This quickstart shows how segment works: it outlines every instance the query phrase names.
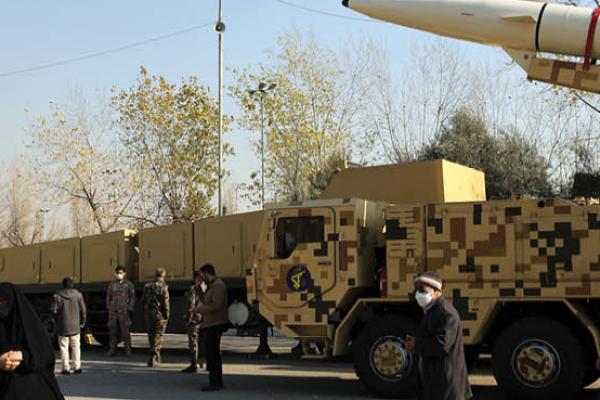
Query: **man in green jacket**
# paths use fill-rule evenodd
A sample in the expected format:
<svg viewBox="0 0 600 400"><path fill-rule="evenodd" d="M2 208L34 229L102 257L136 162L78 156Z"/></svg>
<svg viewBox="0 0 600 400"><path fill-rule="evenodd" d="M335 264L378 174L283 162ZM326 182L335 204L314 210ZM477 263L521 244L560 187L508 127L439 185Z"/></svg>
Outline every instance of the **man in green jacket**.
<svg viewBox="0 0 600 400"><path fill-rule="evenodd" d="M209 380L208 384L202 387L202 391L216 391L223 388L222 367L222 363L220 351L220 344L222 335L229 325L228 314L228 303L227 288L223 281L216 276L216 272L214 266L210 264L205 264L200 269L200 276L207 286L203 299L198 304L194 310L197 313L202 314L207 366L209 374Z"/></svg>

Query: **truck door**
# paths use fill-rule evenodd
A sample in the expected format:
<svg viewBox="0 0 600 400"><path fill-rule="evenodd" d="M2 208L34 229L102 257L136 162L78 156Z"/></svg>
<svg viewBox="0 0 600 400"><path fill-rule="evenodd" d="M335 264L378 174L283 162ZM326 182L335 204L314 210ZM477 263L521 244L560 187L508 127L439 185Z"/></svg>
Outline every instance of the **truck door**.
<svg viewBox="0 0 600 400"><path fill-rule="evenodd" d="M264 283L260 288L262 292L261 301L268 303L281 308L292 308L301 307L311 300L325 292L335 285L337 265L337 241L328 241L336 232L334 209L329 208L309 208L305 209L286 209L273 212L270 219L270 232L262 250L268 254L260 264L260 276Z"/></svg>

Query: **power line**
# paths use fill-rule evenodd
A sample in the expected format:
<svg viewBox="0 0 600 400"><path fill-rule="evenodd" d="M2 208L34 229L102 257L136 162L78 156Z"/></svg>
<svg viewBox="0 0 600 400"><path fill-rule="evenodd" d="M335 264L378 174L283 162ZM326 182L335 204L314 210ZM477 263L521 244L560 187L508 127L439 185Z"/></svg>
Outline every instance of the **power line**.
<svg viewBox="0 0 600 400"><path fill-rule="evenodd" d="M136 42L121 46L95 52L71 58L21 69L0 73L0 78L18 75L25 73L42 70L86 60L110 54L115 53L142 46L184 34L210 26L213 22L193 26L177 31Z"/></svg>
<svg viewBox="0 0 600 400"><path fill-rule="evenodd" d="M340 14L330 12L308 7L297 4L284 0L274 0L279 3L295 8L310 12L328 16L349 20L362 22L377 23L382 23L376 20L357 17L348 16Z"/></svg>

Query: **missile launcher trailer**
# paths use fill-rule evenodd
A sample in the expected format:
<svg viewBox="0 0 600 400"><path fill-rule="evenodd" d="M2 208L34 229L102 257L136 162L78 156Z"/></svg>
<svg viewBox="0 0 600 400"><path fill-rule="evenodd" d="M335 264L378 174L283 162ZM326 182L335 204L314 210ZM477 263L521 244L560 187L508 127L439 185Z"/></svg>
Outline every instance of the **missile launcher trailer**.
<svg viewBox="0 0 600 400"><path fill-rule="evenodd" d="M578 390L599 378L600 356L600 206L582 206L560 199L486 201L483 173L445 161L429 161L392 166L343 170L335 175L320 200L272 205L259 212L204 219L196 222L141 230L136 234L127 231L13 249L0 249L0 279L19 284L44 315L47 298L57 287L64 274L73 274L92 307L91 325L96 336L104 340L106 311L103 297L116 263L124 264L140 295L143 283L152 279L156 266L167 268L173 308L169 331L182 333L183 291L188 287L192 271L206 262L214 263L229 287L235 323L239 325L265 320L287 335L300 339L304 356L335 357L351 354L358 377L372 392L388 398L414 395L417 363L402 345L406 334L414 334L422 313L411 297L413 277L421 271L438 271L445 281L444 294L461 315L468 364L472 366L480 353L490 354L494 374L502 390L519 398L542 399L574 398ZM143 321L137 309L136 323Z"/></svg>

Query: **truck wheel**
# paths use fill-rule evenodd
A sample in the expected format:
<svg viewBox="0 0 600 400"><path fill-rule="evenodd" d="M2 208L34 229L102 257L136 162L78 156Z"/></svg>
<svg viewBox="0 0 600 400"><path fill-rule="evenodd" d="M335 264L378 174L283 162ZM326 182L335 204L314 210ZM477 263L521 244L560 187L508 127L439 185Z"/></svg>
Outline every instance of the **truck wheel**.
<svg viewBox="0 0 600 400"><path fill-rule="evenodd" d="M52 315L46 314L41 316L41 320L44 327L47 335L54 349L58 349L58 338L56 332L56 324L55 320Z"/></svg>
<svg viewBox="0 0 600 400"><path fill-rule="evenodd" d="M587 369L584 375L584 379L582 384L582 388L584 388L594 383L598 380L600 379L600 371L597 370L594 365L590 365Z"/></svg>
<svg viewBox="0 0 600 400"><path fill-rule="evenodd" d="M467 371L470 375L476 366L479 359L479 348L476 346L465 346L464 351L465 355L465 359L467 370Z"/></svg>
<svg viewBox="0 0 600 400"><path fill-rule="evenodd" d="M563 324L548 318L531 317L522 319L512 324L499 335L494 346L492 358L493 372L501 390L519 399L546 400L574 398L575 394L580 390L584 376L584 361L582 348L576 336Z"/></svg>
<svg viewBox="0 0 600 400"><path fill-rule="evenodd" d="M109 344L109 335L106 333L93 333L93 336L96 341L101 345L105 347L107 347Z"/></svg>
<svg viewBox="0 0 600 400"><path fill-rule="evenodd" d="M416 361L413 357L405 348L402 341L408 334L414 336L417 329L415 321L409 318L394 315L379 318L367 324L353 342L352 347L354 368L359 378L367 388L378 396L388 398L399 398L414 397L417 389L417 370Z"/></svg>

